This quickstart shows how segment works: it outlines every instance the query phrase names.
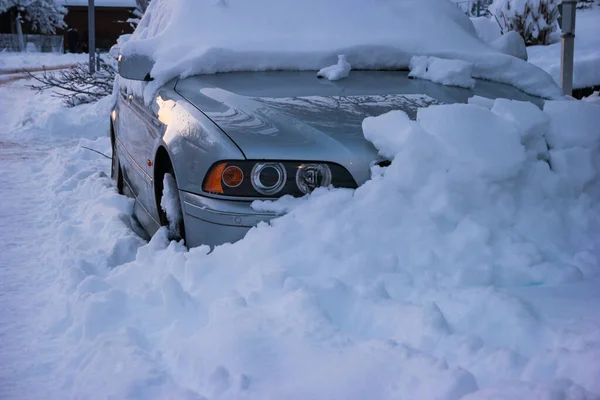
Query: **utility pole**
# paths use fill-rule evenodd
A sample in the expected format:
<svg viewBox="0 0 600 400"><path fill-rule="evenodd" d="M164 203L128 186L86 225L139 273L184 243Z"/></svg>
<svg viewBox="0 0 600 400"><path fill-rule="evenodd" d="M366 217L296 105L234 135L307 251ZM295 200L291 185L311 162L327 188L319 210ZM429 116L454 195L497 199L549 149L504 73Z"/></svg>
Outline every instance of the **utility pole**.
<svg viewBox="0 0 600 400"><path fill-rule="evenodd" d="M16 22L17 32L18 36L19 48L20 52L24 52L25 48L24 37L22 29L22 18L20 14L20 12L17 13Z"/></svg>
<svg viewBox="0 0 600 400"><path fill-rule="evenodd" d="M576 18L576 8L577 0L563 0L562 5L562 17L561 66L561 87L564 94L569 96L572 95L573 87L574 57L575 24Z"/></svg>
<svg viewBox="0 0 600 400"><path fill-rule="evenodd" d="M95 5L94 0L88 0L88 42L89 64L89 73L94 74L96 69L95 52Z"/></svg>

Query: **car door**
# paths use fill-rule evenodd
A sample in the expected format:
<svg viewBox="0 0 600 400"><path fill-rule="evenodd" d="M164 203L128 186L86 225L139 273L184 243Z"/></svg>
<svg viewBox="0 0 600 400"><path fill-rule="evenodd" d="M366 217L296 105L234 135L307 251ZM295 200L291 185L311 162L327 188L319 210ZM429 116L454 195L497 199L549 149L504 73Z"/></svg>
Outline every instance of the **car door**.
<svg viewBox="0 0 600 400"><path fill-rule="evenodd" d="M123 149L123 155L120 159L123 166L124 179L136 198L137 207L141 206L146 213L150 215L148 210L152 209L151 205L154 200L154 195L152 189L152 172L150 164L154 157L152 153L156 134L148 117L147 111L142 99L131 94L127 94L122 90L119 100L120 104L118 122L118 138Z"/></svg>

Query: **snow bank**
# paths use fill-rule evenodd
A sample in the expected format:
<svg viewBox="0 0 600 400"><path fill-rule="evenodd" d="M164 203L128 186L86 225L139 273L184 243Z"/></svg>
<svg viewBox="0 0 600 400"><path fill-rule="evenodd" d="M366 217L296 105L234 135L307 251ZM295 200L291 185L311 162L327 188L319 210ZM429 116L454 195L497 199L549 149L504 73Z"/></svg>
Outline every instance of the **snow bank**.
<svg viewBox="0 0 600 400"><path fill-rule="evenodd" d="M445 85L456 86L467 88L474 88L476 81L472 78L473 64L458 60L450 60L433 57L419 56L415 56L411 58L409 67L410 69L409 77L424 79Z"/></svg>
<svg viewBox="0 0 600 400"><path fill-rule="evenodd" d="M487 108L476 105L433 106L419 110L416 122L400 110L364 121L364 134L392 163L388 168L373 168L373 179L356 190L320 189L305 198L256 203L262 209L288 209L287 215L252 229L242 241L217 247L211 254L206 246L187 251L182 245L167 240L166 228L158 232L147 245L133 233L130 199L120 196L106 175L111 164L80 148L56 151L33 178L45 182L56 213L48 222L58 232L43 248L58 270L52 300L39 320L46 336L52 337L62 357L53 372L67 392L65 398L200 399L204 398L287 399L397 399L407 395L421 399L543 398L592 399L600 395L600 332L594 316L600 301L597 297L569 308L562 319L512 291L531 293L536 287L550 290L552 312L566 306L577 290L558 296L557 289L600 277L600 245L599 106L578 102L549 102L543 111L531 104L498 99ZM85 144L107 152L108 138Z"/></svg>
<svg viewBox="0 0 600 400"><path fill-rule="evenodd" d="M577 10L574 65L574 88L582 88L600 85L600 23L600 8L596 7L588 10ZM530 63L534 64L548 72L553 78L555 82L560 83L561 42L547 46L532 46L527 48Z"/></svg>
<svg viewBox="0 0 600 400"><path fill-rule="evenodd" d="M308 0L304 1L284 0L258 0L251 2L240 0L154 0L151 4L129 42L123 46L123 55L135 53L149 56L156 61L151 75L156 79L145 86L145 100L150 102L156 89L170 79L198 74L233 71L292 70L318 70L335 63L339 54L345 54L349 63L356 69L376 69L407 68L412 55L423 55L463 60L472 63L474 77L493 80L513 85L528 93L546 97L561 97L561 92L547 75L531 65L503 54L481 42L475 34L472 22L453 4L445 0L398 0L374 3L368 0Z"/></svg>

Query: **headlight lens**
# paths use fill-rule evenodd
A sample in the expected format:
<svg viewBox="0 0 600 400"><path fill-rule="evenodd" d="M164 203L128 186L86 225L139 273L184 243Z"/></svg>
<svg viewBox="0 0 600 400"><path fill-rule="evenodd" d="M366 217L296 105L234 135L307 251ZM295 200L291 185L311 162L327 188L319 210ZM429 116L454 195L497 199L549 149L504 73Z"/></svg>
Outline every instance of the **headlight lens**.
<svg viewBox="0 0 600 400"><path fill-rule="evenodd" d="M329 186L332 181L332 175L331 170L327 164L303 164L298 167L296 174L296 183L300 191L305 194L311 193L315 189L318 187L322 187Z"/></svg>
<svg viewBox="0 0 600 400"><path fill-rule="evenodd" d="M263 195L273 195L280 191L286 183L287 177L286 171L284 167L281 163L258 163L253 166L251 177L251 182L254 189L259 193Z"/></svg>
<svg viewBox="0 0 600 400"><path fill-rule="evenodd" d="M357 188L356 183L348 171L339 164L318 162L272 161L221 161L214 164L209 170L203 181L203 192L226 196L257 198L265 197L270 198L280 197L284 195L301 196L310 193L318 187L331 185L344 188Z"/></svg>

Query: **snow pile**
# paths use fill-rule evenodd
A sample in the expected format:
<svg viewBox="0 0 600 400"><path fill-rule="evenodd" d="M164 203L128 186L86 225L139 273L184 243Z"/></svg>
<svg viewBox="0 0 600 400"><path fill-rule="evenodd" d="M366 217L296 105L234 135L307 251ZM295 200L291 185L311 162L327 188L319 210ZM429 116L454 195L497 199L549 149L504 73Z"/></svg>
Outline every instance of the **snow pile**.
<svg viewBox="0 0 600 400"><path fill-rule="evenodd" d="M346 60L345 55L339 55L337 64L321 69L316 76L326 78L331 81L343 79L348 77L350 73L351 66Z"/></svg>
<svg viewBox="0 0 600 400"><path fill-rule="evenodd" d="M467 88L473 88L475 85L475 81L472 77L473 65L467 62L458 60L442 59L434 57L419 56L415 56L411 58L409 69L410 68L409 77L424 79L445 85L456 86Z"/></svg>
<svg viewBox="0 0 600 400"><path fill-rule="evenodd" d="M470 19L475 29L477 35L483 42L489 43L494 41L499 38L502 34L500 27L496 21L492 18L484 17L475 17Z"/></svg>
<svg viewBox="0 0 600 400"><path fill-rule="evenodd" d="M92 159L93 153L80 149L57 151L33 178L48 183L48 193L56 193L51 205L56 211L49 223L58 233L42 248L56 265L58 277L50 290L54 299L40 315L40 325L62 353L53 373L66 393L63 398L199 399L203 398L372 399L420 398L431 399L533 398L593 399L600 395L600 338L597 284L590 280L600 278L600 176L599 107L585 102L548 102L543 111L528 103L497 100L487 108L476 105L443 105L419 110L416 122L399 111L364 120L364 133L392 163L388 168L373 167L373 179L356 190L321 189L304 198L258 203L259 207L289 210L286 215L251 230L243 241L209 250L205 247L189 250L168 239L164 228L146 245L132 233L131 200L117 195L113 184ZM86 145L105 151L110 145L105 138ZM583 292L587 300L573 302Z"/></svg>
<svg viewBox="0 0 600 400"><path fill-rule="evenodd" d="M574 66L574 88L585 88L600 85L600 23L600 8L593 8L588 10L577 10L576 22ZM529 62L535 64L549 73L558 84L560 80L561 44L556 43L548 46L536 46L528 47Z"/></svg>
<svg viewBox="0 0 600 400"><path fill-rule="evenodd" d="M520 34L514 31L510 31L488 44L493 47L505 54L511 55L521 59L527 61L528 58L527 49L524 41Z"/></svg>
<svg viewBox="0 0 600 400"><path fill-rule="evenodd" d="M473 76L510 84L528 93L548 97L562 97L559 89L546 74L529 64L499 52L479 40L469 19L453 4L445 0L397 0L373 3L369 0L304 0L257 0L250 2L243 0L153 0L129 42L123 46L123 55L144 54L156 61L151 73L155 80L145 85L145 100L150 103L157 88L172 78L197 74L236 71L291 70L318 70L335 63L339 54L345 54L349 63L356 69L395 69L408 67L412 55L425 55L464 60L473 64Z"/></svg>

